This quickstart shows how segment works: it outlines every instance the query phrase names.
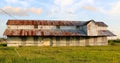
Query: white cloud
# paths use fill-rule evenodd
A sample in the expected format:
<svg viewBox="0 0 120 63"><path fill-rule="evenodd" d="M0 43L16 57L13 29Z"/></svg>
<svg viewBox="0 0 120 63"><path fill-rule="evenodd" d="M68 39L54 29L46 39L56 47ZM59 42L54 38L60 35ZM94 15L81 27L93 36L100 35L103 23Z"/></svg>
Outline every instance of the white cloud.
<svg viewBox="0 0 120 63"><path fill-rule="evenodd" d="M6 0L6 2L11 3L17 3L19 1L17 0Z"/></svg>
<svg viewBox="0 0 120 63"><path fill-rule="evenodd" d="M118 1L111 6L111 10L108 11L106 10L107 13L111 15L116 16L120 15L120 1Z"/></svg>
<svg viewBox="0 0 120 63"><path fill-rule="evenodd" d="M61 0L56 0L53 2L57 5L60 5L62 7L67 6L73 4L74 0L63 0L65 1Z"/></svg>
<svg viewBox="0 0 120 63"><path fill-rule="evenodd" d="M39 15L42 13L42 8L37 8L31 7L33 8L29 8L29 10L27 10L34 14Z"/></svg>
<svg viewBox="0 0 120 63"><path fill-rule="evenodd" d="M19 5L23 7L27 7L31 4L29 3L33 3L35 1L33 0L5 0L6 2L6 4L13 5L14 4L15 5Z"/></svg>
<svg viewBox="0 0 120 63"><path fill-rule="evenodd" d="M56 5L53 5L53 6L49 8L49 13L48 14L54 17L54 16L58 18L61 18L59 17L63 18L67 19L65 18L70 18L74 19L75 17L75 20L77 16L78 18L78 12L76 11L81 10L87 10L91 11L96 10L94 6L93 8L92 5L94 5L94 0L63 0L65 1L61 0L54 0L54 4ZM85 6L86 4L86 7L88 8L83 8L83 6ZM88 6L91 5L91 6L89 9L87 6Z"/></svg>
<svg viewBox="0 0 120 63"><path fill-rule="evenodd" d="M91 5L91 7L94 3L94 0L63 0L65 1L61 0L54 0L54 5L53 5L50 7L48 12L47 15L52 18L62 19L66 19L69 20L67 19L71 20L75 20L80 19L80 16L81 12L78 13L78 10L82 10L80 9L84 10L86 10L81 7L84 6L87 4L88 6ZM88 10L88 9L87 8L87 10Z"/></svg>
<svg viewBox="0 0 120 63"><path fill-rule="evenodd" d="M82 10L83 9L91 11L97 11L97 8L96 8L92 6L82 6Z"/></svg>
<svg viewBox="0 0 120 63"><path fill-rule="evenodd" d="M63 0L65 1L61 0L54 0L54 4L55 2L56 6L57 4L60 9L60 11L66 11L66 10L69 12L74 12L79 9L83 6L87 5L85 6L93 5L94 4L94 0L78 0L80 1L76 0ZM68 11L68 10L69 10L70 11Z"/></svg>
<svg viewBox="0 0 120 63"><path fill-rule="evenodd" d="M21 16L26 16L30 14L28 13L34 13L32 14L40 15L42 11L42 8L27 8L25 9L18 7L4 6L6 7L0 8L2 9L6 12L12 15ZM5 14L5 13L1 11L0 13L1 15L4 14Z"/></svg>
<svg viewBox="0 0 120 63"><path fill-rule="evenodd" d="M30 2L35 1L33 0L4 0L8 3L16 3L27 2L25 3Z"/></svg>

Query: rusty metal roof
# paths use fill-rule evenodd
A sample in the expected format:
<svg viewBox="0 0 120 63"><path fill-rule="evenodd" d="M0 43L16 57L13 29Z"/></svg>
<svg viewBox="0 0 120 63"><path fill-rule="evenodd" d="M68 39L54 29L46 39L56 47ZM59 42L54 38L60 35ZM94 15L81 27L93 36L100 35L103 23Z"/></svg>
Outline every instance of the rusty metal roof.
<svg viewBox="0 0 120 63"><path fill-rule="evenodd" d="M13 29L15 30L11 29L6 29L4 33L4 35L9 36L88 36L87 33L86 33L82 30L56 30L58 29L54 30L45 30L37 29L39 30L31 29L33 30L21 29ZM79 26L86 25L90 22L92 21L62 21L48 20L8 20L7 25L58 25L63 26L61 25L65 26L63 25L67 26L76 25L74 26L78 25ZM115 36L113 33L108 30L99 30L98 32L98 36ZM97 22L93 21L99 26L107 27L107 25L103 22Z"/></svg>
<svg viewBox="0 0 120 63"><path fill-rule="evenodd" d="M5 24L10 25L59 25L63 26L61 25L65 26L63 25L68 26L77 25L75 26L79 25L78 26L86 25L91 21L92 21L94 20L86 21L68 21L60 20L62 21L58 20L7 20L9 21ZM96 22L94 21L98 26L108 27L108 25L107 25L103 22Z"/></svg>
<svg viewBox="0 0 120 63"><path fill-rule="evenodd" d="M98 33L99 36L117 36L115 35L111 32L108 30L99 30Z"/></svg>
<svg viewBox="0 0 120 63"><path fill-rule="evenodd" d="M6 29L4 33L4 35L9 36L88 36L84 31L80 30L34 30L36 29L32 30L27 29L29 30L21 29ZM115 36L113 33L108 30L99 30L98 33L97 37L98 36Z"/></svg>
<svg viewBox="0 0 120 63"><path fill-rule="evenodd" d="M18 29L20 30L16 29L17 30L13 29L15 30L7 29L6 29L4 33L4 35L11 36L86 36L86 35L83 31L75 30L28 30Z"/></svg>
<svg viewBox="0 0 120 63"><path fill-rule="evenodd" d="M105 27L108 27L108 25L103 22L97 22L95 23L99 26Z"/></svg>
<svg viewBox="0 0 120 63"><path fill-rule="evenodd" d="M7 25L62 25L60 26L64 25L68 26L75 25L80 25L78 26L84 25L88 22L86 21L63 21L55 20L57 21L53 20L8 20Z"/></svg>

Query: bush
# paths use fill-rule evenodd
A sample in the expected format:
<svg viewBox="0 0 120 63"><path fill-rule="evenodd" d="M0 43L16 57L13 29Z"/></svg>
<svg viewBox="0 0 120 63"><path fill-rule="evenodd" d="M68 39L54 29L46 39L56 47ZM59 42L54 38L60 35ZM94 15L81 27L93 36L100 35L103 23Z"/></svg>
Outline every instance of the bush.
<svg viewBox="0 0 120 63"><path fill-rule="evenodd" d="M114 41L109 40L109 42L108 40L109 45L116 45Z"/></svg>
<svg viewBox="0 0 120 63"><path fill-rule="evenodd" d="M120 43L120 39L115 39L117 40L110 40L107 42L111 42Z"/></svg>
<svg viewBox="0 0 120 63"><path fill-rule="evenodd" d="M0 46L7 46L7 44L5 43L1 43Z"/></svg>

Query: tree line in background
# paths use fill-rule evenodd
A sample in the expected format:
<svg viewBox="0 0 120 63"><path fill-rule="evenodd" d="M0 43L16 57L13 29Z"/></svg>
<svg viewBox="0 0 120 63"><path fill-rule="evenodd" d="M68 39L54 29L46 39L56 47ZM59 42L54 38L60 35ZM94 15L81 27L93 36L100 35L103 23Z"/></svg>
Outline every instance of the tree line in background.
<svg viewBox="0 0 120 63"><path fill-rule="evenodd" d="M0 43L3 42L7 42L7 39L5 38L0 38Z"/></svg>

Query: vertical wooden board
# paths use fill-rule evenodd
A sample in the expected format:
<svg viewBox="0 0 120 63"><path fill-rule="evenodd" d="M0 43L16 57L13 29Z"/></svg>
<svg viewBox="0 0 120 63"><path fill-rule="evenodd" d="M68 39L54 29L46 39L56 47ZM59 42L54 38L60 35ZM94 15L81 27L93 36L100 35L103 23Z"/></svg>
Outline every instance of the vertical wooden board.
<svg viewBox="0 0 120 63"><path fill-rule="evenodd" d="M108 45L107 37L103 36L102 39L103 40L102 45Z"/></svg>
<svg viewBox="0 0 120 63"><path fill-rule="evenodd" d="M53 46L53 37L49 37L50 39L50 46Z"/></svg>
<svg viewBox="0 0 120 63"><path fill-rule="evenodd" d="M38 38L39 40L38 36L34 36L33 39L35 40L33 41L34 43L33 42L34 46L38 46Z"/></svg>
<svg viewBox="0 0 120 63"><path fill-rule="evenodd" d="M75 41L76 43L75 38L75 37L73 37L73 46L75 46Z"/></svg>
<svg viewBox="0 0 120 63"><path fill-rule="evenodd" d="M97 33L98 29L97 31L97 26L92 20L91 23L90 21L88 25L87 23L87 34L90 36L97 36L98 32Z"/></svg>
<svg viewBox="0 0 120 63"><path fill-rule="evenodd" d="M56 37L56 46L60 46L60 37Z"/></svg>
<svg viewBox="0 0 120 63"><path fill-rule="evenodd" d="M85 46L85 38L84 37L80 37L80 46Z"/></svg>
<svg viewBox="0 0 120 63"><path fill-rule="evenodd" d="M67 43L71 44L70 43L70 36L69 38L69 42L67 39L68 37L64 37L64 45L67 46L68 46Z"/></svg>
<svg viewBox="0 0 120 63"><path fill-rule="evenodd" d="M89 40L89 45L93 46L94 44L95 46L94 41L94 37L90 37Z"/></svg>
<svg viewBox="0 0 120 63"><path fill-rule="evenodd" d="M40 35L38 38L38 46L42 46L42 37Z"/></svg>
<svg viewBox="0 0 120 63"><path fill-rule="evenodd" d="M61 42L61 46L66 46L66 41L67 43L66 38L68 37L61 37L60 44Z"/></svg>
<svg viewBox="0 0 120 63"><path fill-rule="evenodd" d="M94 45L97 45L97 37L94 37Z"/></svg>
<svg viewBox="0 0 120 63"><path fill-rule="evenodd" d="M89 46L89 37L85 37L85 46Z"/></svg>
<svg viewBox="0 0 120 63"><path fill-rule="evenodd" d="M103 42L104 42L103 37L97 37L97 42L98 40L97 45L104 45Z"/></svg>
<svg viewBox="0 0 120 63"><path fill-rule="evenodd" d="M21 41L19 37L8 37L7 41L8 39L7 46L17 46L21 45Z"/></svg>
<svg viewBox="0 0 120 63"><path fill-rule="evenodd" d="M53 46L56 46L56 37L53 37Z"/></svg>
<svg viewBox="0 0 120 63"><path fill-rule="evenodd" d="M62 42L61 37L59 37L59 41L58 42L59 46L62 46Z"/></svg>
<svg viewBox="0 0 120 63"><path fill-rule="evenodd" d="M28 39L24 42L26 42L26 46L34 46L34 37L28 37L30 36L26 37Z"/></svg>
<svg viewBox="0 0 120 63"><path fill-rule="evenodd" d="M44 37L43 40L43 46L50 46L50 38L48 37Z"/></svg>
<svg viewBox="0 0 120 63"><path fill-rule="evenodd" d="M105 38L105 45L108 45L108 42L107 37L103 37Z"/></svg>
<svg viewBox="0 0 120 63"><path fill-rule="evenodd" d="M74 37L72 35L70 38L70 45L68 46L73 46L74 44Z"/></svg>
<svg viewBox="0 0 120 63"><path fill-rule="evenodd" d="M97 37L97 45L100 45L101 40L100 37Z"/></svg>
<svg viewBox="0 0 120 63"><path fill-rule="evenodd" d="M76 41L75 42L76 46L80 46L80 37L76 36L78 37L75 37Z"/></svg>

